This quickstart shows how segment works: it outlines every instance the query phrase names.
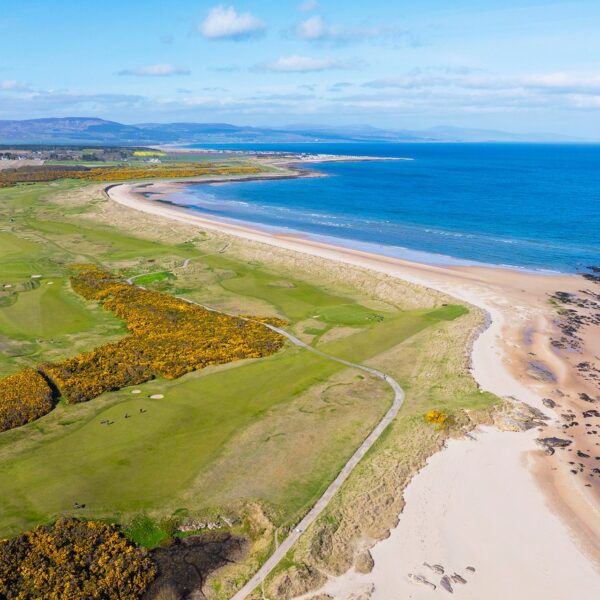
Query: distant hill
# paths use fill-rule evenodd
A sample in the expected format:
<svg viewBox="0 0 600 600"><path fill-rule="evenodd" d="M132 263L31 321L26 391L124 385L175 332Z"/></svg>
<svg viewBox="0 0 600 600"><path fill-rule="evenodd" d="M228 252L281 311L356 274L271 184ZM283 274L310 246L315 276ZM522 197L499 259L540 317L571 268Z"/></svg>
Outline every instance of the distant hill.
<svg viewBox="0 0 600 600"><path fill-rule="evenodd" d="M0 143L121 143L125 144L133 142L139 138L140 130L136 127L95 118L74 117L66 118L50 118L16 121L0 121Z"/></svg>
<svg viewBox="0 0 600 600"><path fill-rule="evenodd" d="M225 123L146 123L129 125L97 118L78 117L22 120L0 120L0 144L70 144L115 145L216 143L333 142L555 142L583 141L552 134L516 134L499 131L439 126L424 130L385 130L366 125L337 126L297 124L276 128L238 126Z"/></svg>

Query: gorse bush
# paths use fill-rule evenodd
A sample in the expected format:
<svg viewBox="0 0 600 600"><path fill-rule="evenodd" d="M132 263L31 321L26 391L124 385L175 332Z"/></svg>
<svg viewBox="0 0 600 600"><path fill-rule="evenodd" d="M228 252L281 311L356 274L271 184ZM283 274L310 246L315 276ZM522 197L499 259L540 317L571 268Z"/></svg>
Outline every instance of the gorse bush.
<svg viewBox="0 0 600 600"><path fill-rule="evenodd" d="M429 410L424 416L424 420L428 423L436 425L438 428L442 429L452 424L453 422L453 418L447 414L436 410Z"/></svg>
<svg viewBox="0 0 600 600"><path fill-rule="evenodd" d="M140 384L152 379L154 375L145 358L140 353L137 347L136 341L131 338L126 338L119 341L102 346L92 351L84 353L57 363L45 363L38 367L51 378L60 391L62 396L70 403L85 402L107 391L114 391L130 385Z"/></svg>
<svg viewBox="0 0 600 600"><path fill-rule="evenodd" d="M45 379L34 369L28 368L16 374L0 380L0 431L15 428L37 419L46 414L52 409L52 391Z"/></svg>
<svg viewBox="0 0 600 600"><path fill-rule="evenodd" d="M156 567L145 549L137 548L122 536L115 526L92 521L85 522L74 519L61 519L52 525L40 526L13 539L0 541L0 597L9 600L74 600L111 599L132 600L140 598L156 575Z"/></svg>
<svg viewBox="0 0 600 600"><path fill-rule="evenodd" d="M121 281L105 271L89 267L83 269L70 279L73 289L87 299L100 301L105 309L110 310L126 321L131 336L61 362L40 365L40 369L54 381L69 402L86 401L104 392L147 381L157 374L170 380L204 367L246 358L258 358L274 353L283 346L284 338L261 323L219 313L168 295L140 288Z"/></svg>
<svg viewBox="0 0 600 600"><path fill-rule="evenodd" d="M202 176L247 175L259 173L261 168L248 165L224 165L205 163L181 163L172 165L98 167L90 168L78 166L56 166L26 167L18 169L9 169L0 171L0 187L6 187L20 183L29 183L46 182L61 179L76 179L97 182L106 182L153 178L182 178Z"/></svg>
<svg viewBox="0 0 600 600"><path fill-rule="evenodd" d="M86 299L97 301L126 321L130 336L59 362L38 365L39 372L29 368L0 381L0 431L19 426L36 419L50 411L52 407L52 391L41 373L53 382L67 402L72 403L87 401L103 393L146 382L157 375L170 379L178 378L186 373L209 366L247 358L260 358L276 352L283 346L285 337L267 328L264 323L279 325L286 324L278 319L257 318L250 320L209 310L175 297L131 285L92 265L79 265L78 271L71 279L72 288Z"/></svg>

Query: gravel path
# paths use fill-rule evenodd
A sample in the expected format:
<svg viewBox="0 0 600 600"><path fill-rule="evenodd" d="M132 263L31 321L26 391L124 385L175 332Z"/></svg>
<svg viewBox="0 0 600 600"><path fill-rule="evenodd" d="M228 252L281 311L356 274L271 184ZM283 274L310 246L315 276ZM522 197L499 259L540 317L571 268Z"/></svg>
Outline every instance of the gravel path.
<svg viewBox="0 0 600 600"><path fill-rule="evenodd" d="M323 352L309 345L286 331L271 325L265 324L269 328L285 337L293 343L321 356L353 368L359 369L385 381L394 390L394 400L392 406L344 466L336 478L317 501L313 507L285 540L280 543L276 550L248 582L233 596L230 600L243 600L256 588L261 585L302 534L317 518L323 511L333 496L340 488L360 461L381 435L386 428L395 418L404 400L404 393L400 385L388 375L378 370L338 358Z"/></svg>

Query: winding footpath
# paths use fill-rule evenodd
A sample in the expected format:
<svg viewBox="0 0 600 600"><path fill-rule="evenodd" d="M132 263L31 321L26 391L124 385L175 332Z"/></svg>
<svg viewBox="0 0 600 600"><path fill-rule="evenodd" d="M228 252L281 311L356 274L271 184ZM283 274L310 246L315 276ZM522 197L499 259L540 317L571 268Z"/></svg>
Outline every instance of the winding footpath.
<svg viewBox="0 0 600 600"><path fill-rule="evenodd" d="M249 581L233 596L230 600L243 600L264 581L309 526L313 523L326 507L331 499L340 488L361 460L396 416L404 401L404 393L399 383L385 373L369 367L344 360L325 353L309 345L286 331L269 324L264 324L270 329L284 336L294 344L326 358L353 368L359 369L385 381L394 390L394 400L389 410L344 466L338 475L308 513L293 530Z"/></svg>
<svg viewBox="0 0 600 600"><path fill-rule="evenodd" d="M394 399L392 405L383 417L347 462L333 481L302 520L298 523L285 540L280 543L269 558L254 575L237 593L232 596L230 600L243 600L261 585L309 526L315 521L361 460L395 418L404 402L404 392L398 382L387 374L376 369L342 359L319 350L286 331L273 325L259 321L255 321L288 339L292 343L318 355L349 367L361 370L386 382L392 389L394 393ZM202 307L210 311L226 314L249 321L254 319L231 314L185 298L178 297L185 301Z"/></svg>

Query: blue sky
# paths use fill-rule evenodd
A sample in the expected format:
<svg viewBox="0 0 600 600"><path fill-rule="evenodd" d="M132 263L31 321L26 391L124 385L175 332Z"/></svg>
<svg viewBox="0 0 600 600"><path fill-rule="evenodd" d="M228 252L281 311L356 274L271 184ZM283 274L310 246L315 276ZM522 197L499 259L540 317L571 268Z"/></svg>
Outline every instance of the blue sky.
<svg viewBox="0 0 600 600"><path fill-rule="evenodd" d="M4 2L0 14L0 120L52 116L98 116L130 123L154 121L224 121L238 124L283 125L292 123L363 124L398 129L448 125L527 132L553 132L600 139L600 4L598 0L543 1L489 0L376 0L236 1L223 3L204 1L106 0L102 2L59 0Z"/></svg>

